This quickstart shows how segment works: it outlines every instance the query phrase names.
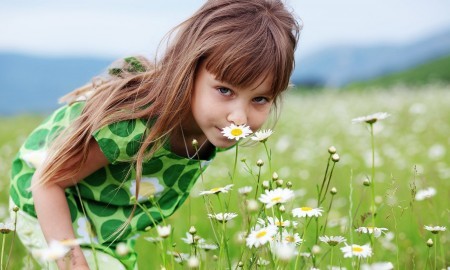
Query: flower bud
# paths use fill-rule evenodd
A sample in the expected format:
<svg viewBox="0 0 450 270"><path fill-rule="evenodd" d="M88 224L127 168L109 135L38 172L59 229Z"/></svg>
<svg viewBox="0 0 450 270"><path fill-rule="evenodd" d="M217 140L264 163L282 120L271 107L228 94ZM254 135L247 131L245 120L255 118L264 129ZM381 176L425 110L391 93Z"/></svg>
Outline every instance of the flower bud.
<svg viewBox="0 0 450 270"><path fill-rule="evenodd" d="M19 207L17 206L15 206L11 209L15 212L18 212L19 211Z"/></svg>
<svg viewBox="0 0 450 270"><path fill-rule="evenodd" d="M242 268L244 265L245 264L241 261L239 261L238 266L240 268Z"/></svg>
<svg viewBox="0 0 450 270"><path fill-rule="evenodd" d="M199 266L200 262L198 258L194 256L192 256L188 259L187 263L189 268L192 269L197 269Z"/></svg>
<svg viewBox="0 0 450 270"><path fill-rule="evenodd" d="M291 181L287 181L289 182L286 182L286 187L288 188L292 188L293 185Z"/></svg>
<svg viewBox="0 0 450 270"><path fill-rule="evenodd" d="M263 181L262 186L264 189L269 189L270 185L268 181L266 180L267 181Z"/></svg>
<svg viewBox="0 0 450 270"><path fill-rule="evenodd" d="M433 240L430 238L429 238L426 243L428 247L432 247L434 244Z"/></svg>
<svg viewBox="0 0 450 270"><path fill-rule="evenodd" d="M338 162L340 159L339 155L336 153L334 154L333 154L331 158L333 162Z"/></svg>
<svg viewBox="0 0 450 270"><path fill-rule="evenodd" d="M277 173L275 171L272 176L272 180L274 181L278 180L278 176L279 177Z"/></svg>
<svg viewBox="0 0 450 270"><path fill-rule="evenodd" d="M116 252L120 257L124 256L128 255L128 254L130 251L126 243L122 242L121 242L117 244L116 248Z"/></svg>
<svg viewBox="0 0 450 270"><path fill-rule="evenodd" d="M284 213L286 210L284 205L280 205L279 207L279 211L282 213Z"/></svg>
<svg viewBox="0 0 450 270"><path fill-rule="evenodd" d="M255 212L259 210L259 205L257 201L253 199L249 199L251 200L247 200L247 210L250 212Z"/></svg>
<svg viewBox="0 0 450 270"><path fill-rule="evenodd" d="M371 184L369 179L365 179L363 182L363 185L366 186L370 186Z"/></svg>
<svg viewBox="0 0 450 270"><path fill-rule="evenodd" d="M331 196L332 195L336 195L337 193L337 189L334 187L332 187L330 191Z"/></svg>
<svg viewBox="0 0 450 270"><path fill-rule="evenodd" d="M284 181L282 179L278 179L277 181L276 179L276 183L277 187L281 187L282 186Z"/></svg>
<svg viewBox="0 0 450 270"><path fill-rule="evenodd" d="M259 159L256 164L258 167L262 167L264 165L264 161L260 159Z"/></svg>
<svg viewBox="0 0 450 270"><path fill-rule="evenodd" d="M321 250L320 246L316 245L314 245L311 250L312 253L314 254L318 254L322 251Z"/></svg>
<svg viewBox="0 0 450 270"><path fill-rule="evenodd" d="M195 148L199 147L198 146L198 141L195 139L193 139L192 142L192 146Z"/></svg>
<svg viewBox="0 0 450 270"><path fill-rule="evenodd" d="M193 240L196 244L201 238L201 237L197 235L196 234L193 238Z"/></svg>
<svg viewBox="0 0 450 270"><path fill-rule="evenodd" d="M334 146L330 146L328 149L328 152L333 155L334 154L335 154L337 150L336 149Z"/></svg>
<svg viewBox="0 0 450 270"><path fill-rule="evenodd" d="M191 226L189 230L189 233L192 235L196 234L197 231L195 227L193 226Z"/></svg>

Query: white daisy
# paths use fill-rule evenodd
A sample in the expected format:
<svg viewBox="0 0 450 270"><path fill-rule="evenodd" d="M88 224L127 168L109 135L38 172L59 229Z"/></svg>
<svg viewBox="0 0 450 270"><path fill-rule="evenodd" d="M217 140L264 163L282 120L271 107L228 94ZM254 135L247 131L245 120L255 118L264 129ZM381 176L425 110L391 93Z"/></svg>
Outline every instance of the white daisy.
<svg viewBox="0 0 450 270"><path fill-rule="evenodd" d="M149 242L154 243L163 241L164 240L160 237L144 237L145 240Z"/></svg>
<svg viewBox="0 0 450 270"><path fill-rule="evenodd" d="M302 243L303 241L300 237L298 233L290 233L286 230L283 230L281 236L281 243L298 245ZM277 235L274 236L274 240L278 242L280 242L280 233L278 230Z"/></svg>
<svg viewBox="0 0 450 270"><path fill-rule="evenodd" d="M266 266L270 264L270 263L269 261L264 259L261 257L259 259L258 257L257 264L259 266Z"/></svg>
<svg viewBox="0 0 450 270"><path fill-rule="evenodd" d="M250 233L250 234L246 239L246 245L251 248L252 247L258 247L267 243L268 242L272 241L274 235L276 235L277 231L277 227L276 227L272 225L268 225L267 227L259 228L257 227L253 229Z"/></svg>
<svg viewBox="0 0 450 270"><path fill-rule="evenodd" d="M234 218L238 216L236 213L218 213L216 214L208 214L208 217L211 218L215 219L220 222L223 223L225 223Z"/></svg>
<svg viewBox="0 0 450 270"><path fill-rule="evenodd" d="M296 208L292 210L292 215L295 217L318 217L322 215L323 210L320 208L302 207L298 208Z"/></svg>
<svg viewBox="0 0 450 270"><path fill-rule="evenodd" d="M237 141L242 138L244 138L251 134L253 132L252 131L249 126L245 125L239 125L231 124L230 126L223 128L223 130L221 132L223 135L224 136L231 140L235 139Z"/></svg>
<svg viewBox="0 0 450 270"><path fill-rule="evenodd" d="M188 260L190 256L189 254L177 252L171 251L167 251L167 254L172 255L177 263L182 263Z"/></svg>
<svg viewBox="0 0 450 270"><path fill-rule="evenodd" d="M347 240L343 237L341 236L319 236L320 241L321 241L330 245L331 246L335 246L340 243L344 242Z"/></svg>
<svg viewBox="0 0 450 270"><path fill-rule="evenodd" d="M84 243L83 239L65 239L67 240L63 240L59 241L59 243L68 247L72 247L77 246Z"/></svg>
<svg viewBox="0 0 450 270"><path fill-rule="evenodd" d="M267 140L273 133L273 131L269 129L265 130L262 130L255 132L254 136L251 137L252 140L262 142L268 141Z"/></svg>
<svg viewBox="0 0 450 270"><path fill-rule="evenodd" d="M215 244L201 243L197 246L200 248L204 250L214 250L218 248L219 247Z"/></svg>
<svg viewBox="0 0 450 270"><path fill-rule="evenodd" d="M389 230L386 228L373 227L369 226L370 227L360 227L355 230L356 232L369 234L373 234L376 238L381 236L382 232Z"/></svg>
<svg viewBox="0 0 450 270"><path fill-rule="evenodd" d="M296 247L294 244L290 243L281 243L277 242L270 246L272 247L271 248L272 252L275 256L277 258L282 261L286 261L285 262L289 261L294 258L297 254Z"/></svg>
<svg viewBox="0 0 450 270"><path fill-rule="evenodd" d="M139 190L139 194L138 201L141 202L146 201L148 200L150 196L156 196L160 194L164 189L164 186L161 185L157 177L142 177L140 183ZM132 180L131 182L130 191L131 195L136 197L136 180Z"/></svg>
<svg viewBox="0 0 450 270"><path fill-rule="evenodd" d="M417 201L421 201L432 197L436 195L436 189L432 187L428 187L428 188L420 190L418 190L415 196L415 200Z"/></svg>
<svg viewBox="0 0 450 270"><path fill-rule="evenodd" d="M261 218L259 218L257 222L262 225L266 225L268 223L269 225L273 225L279 227L288 227L292 226L295 227L298 225L298 222L287 220L283 220L282 216L280 221L277 217L269 217L271 216L265 218L267 218L267 221Z"/></svg>
<svg viewBox="0 0 450 270"><path fill-rule="evenodd" d="M370 124L372 124L380 120L386 119L386 118L390 116L388 113L384 112L379 112L370 115L359 117L352 119L352 122L355 123L360 123L364 122Z"/></svg>
<svg viewBox="0 0 450 270"><path fill-rule="evenodd" d="M219 187L213 188L209 190L203 191L200 192L200 195L219 194L217 193L228 193L231 189L233 186L233 184L231 184L224 187Z"/></svg>
<svg viewBox="0 0 450 270"><path fill-rule="evenodd" d="M238 191L240 194L245 195L249 194L252 190L252 186L246 186L239 188Z"/></svg>
<svg viewBox="0 0 450 270"><path fill-rule="evenodd" d="M205 242L206 241L202 238L200 238L196 235L197 236L194 236L188 232L186 232L186 238L180 238L187 244L193 245L196 244L201 244Z"/></svg>
<svg viewBox="0 0 450 270"><path fill-rule="evenodd" d="M429 231L433 233L434 234L438 234L440 232L446 231L446 227L444 226L429 226L425 225L424 228Z"/></svg>
<svg viewBox="0 0 450 270"><path fill-rule="evenodd" d="M369 265L370 264L365 264L361 265L361 270L390 270L394 269L394 265L390 262L377 262Z"/></svg>
<svg viewBox="0 0 450 270"><path fill-rule="evenodd" d="M159 237L164 238L166 238L170 235L171 231L171 226L170 224L166 226L163 226L157 225L156 230L157 228L157 232L159 236Z"/></svg>
<svg viewBox="0 0 450 270"><path fill-rule="evenodd" d="M266 204L266 208L270 208L275 205L278 204L285 203L291 199L294 198L294 193L291 189L285 188L277 188L274 190L265 190L265 194L261 194L259 199L262 203Z"/></svg>
<svg viewBox="0 0 450 270"><path fill-rule="evenodd" d="M58 241L52 240L54 241L51 241L48 247L43 249L36 250L33 252L35 256L42 260L43 261L54 261L64 257L70 250L70 246L65 245Z"/></svg>
<svg viewBox="0 0 450 270"><path fill-rule="evenodd" d="M344 254L344 258L347 258L355 256L359 258L366 258L371 256L372 254L372 250L369 244L364 245L362 246L354 244L352 245L347 245L344 247L340 248L341 250Z"/></svg>
<svg viewBox="0 0 450 270"><path fill-rule="evenodd" d="M0 223L0 233L5 234L11 233L10 232L15 230L15 228L14 223L10 222L6 222L4 223Z"/></svg>

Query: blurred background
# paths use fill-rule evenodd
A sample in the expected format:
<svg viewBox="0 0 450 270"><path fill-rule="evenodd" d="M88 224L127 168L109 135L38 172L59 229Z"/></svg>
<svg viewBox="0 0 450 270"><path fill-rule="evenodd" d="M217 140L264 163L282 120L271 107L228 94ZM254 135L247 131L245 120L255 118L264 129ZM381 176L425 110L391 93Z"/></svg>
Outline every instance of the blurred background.
<svg viewBox="0 0 450 270"><path fill-rule="evenodd" d="M429 247L424 244L430 236L423 225L450 226L448 202L450 195L450 36L450 0L285 0L302 21L303 28L296 56L296 67L291 79L296 86L285 100L282 114L270 143L273 155L273 166L281 178L294 182L294 188L303 194L297 200L307 204L316 198L317 183L321 181L329 146L335 145L341 157L332 184L339 190L330 219L330 233L351 235L345 224L350 200L359 205L352 218L357 222L369 208L367 204L368 192L362 183L370 176L372 154L367 126L351 124L353 118L377 112L388 112L392 116L376 125L376 199L380 209L380 226L388 228L395 238L382 237L385 243L373 261L394 261L397 269L424 269L428 267ZM133 55L155 56L160 41L170 29L187 18L203 4L204 0L135 0L131 1L107 0L88 1L24 0L0 1L0 222L8 219L8 190L11 161L30 132L52 111L59 106L57 99L101 73L116 59ZM201 234L207 236L210 232L209 223L202 223L203 200L194 197L171 218L177 226L174 237L182 250L185 246L179 241L189 228L191 219ZM205 175L207 187L230 184L227 180L234 157L234 151L228 151L215 161ZM33 269L33 262L21 244L9 236L5 245L12 250L10 269ZM449 230L440 235L440 258L435 269L447 268L450 261L450 249L443 249L450 241ZM142 254L139 269L155 269L160 266L158 259L146 260L150 244L141 238L137 248ZM251 164L266 156L263 148L248 147L238 151ZM433 187L437 192L436 196L424 202L414 201L415 191ZM253 185L253 178L241 167L239 185ZM237 231L240 223L229 224L231 230ZM353 195L349 194L349 182L355 189ZM191 215L190 206L199 213Z"/></svg>
<svg viewBox="0 0 450 270"><path fill-rule="evenodd" d="M57 98L102 72L116 58L139 54L153 57L160 41L171 28L185 19L202 5L203 0L133 1L106 0L93 1L83 0L72 2L49 0L36 1L22 0L18 1L1 1L0 18L0 115L11 115L25 113L47 113L58 107ZM365 86L360 82L370 81L373 87L375 79L383 77L381 84L397 83L394 74L410 71L399 80L405 80L409 83L421 83L431 81L449 81L450 29L450 0L411 1L401 0L358 1L354 0L333 1L329 0L310 1L286 0L288 4L302 20L303 29L297 54L297 65L291 81L301 89L339 89ZM414 70L421 67L420 76Z"/></svg>

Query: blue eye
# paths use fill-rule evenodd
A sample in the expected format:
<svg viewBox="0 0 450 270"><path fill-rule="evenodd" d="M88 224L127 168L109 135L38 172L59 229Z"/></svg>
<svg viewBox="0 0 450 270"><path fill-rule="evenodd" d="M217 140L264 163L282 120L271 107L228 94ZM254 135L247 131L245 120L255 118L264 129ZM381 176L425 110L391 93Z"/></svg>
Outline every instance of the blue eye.
<svg viewBox="0 0 450 270"><path fill-rule="evenodd" d="M256 103L259 104L265 104L269 102L269 99L265 97L256 97L252 100Z"/></svg>
<svg viewBox="0 0 450 270"><path fill-rule="evenodd" d="M232 95L232 91L229 89L224 87L220 87L216 90L218 90L220 94L227 96L228 96Z"/></svg>

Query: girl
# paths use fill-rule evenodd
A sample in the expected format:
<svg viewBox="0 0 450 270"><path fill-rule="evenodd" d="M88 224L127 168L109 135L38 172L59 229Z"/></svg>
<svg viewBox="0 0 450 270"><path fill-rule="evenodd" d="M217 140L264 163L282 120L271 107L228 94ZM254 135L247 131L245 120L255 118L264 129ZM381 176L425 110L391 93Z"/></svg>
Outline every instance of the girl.
<svg viewBox="0 0 450 270"><path fill-rule="evenodd" d="M69 94L63 99L69 103L55 112L33 131L22 147L13 163L10 194L12 202L21 209L17 231L21 240L30 251L40 249L53 240L82 239L82 245L75 244L66 259L57 260L57 266L62 270L70 263L70 269L87 269L95 265L95 257L101 269L136 269L136 254L133 250L135 240L139 233L172 214L185 200L201 172L196 160L201 159L206 167L220 149L232 147L236 142L223 136L222 129L231 124L248 126L254 131L260 128L275 108L281 93L287 88L294 63L294 53L300 29L298 22L279 0L209 0L195 14L176 28L176 36L161 59L153 64L142 58L125 58L122 68L110 68L110 77L103 81L93 83ZM132 252L125 256L116 255L115 246L120 242L125 242ZM152 215L152 220L139 208L134 198L147 207ZM191 143L194 139L199 142L196 148ZM152 204L155 200L162 211Z"/></svg>

